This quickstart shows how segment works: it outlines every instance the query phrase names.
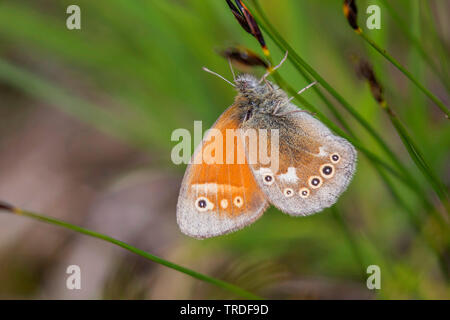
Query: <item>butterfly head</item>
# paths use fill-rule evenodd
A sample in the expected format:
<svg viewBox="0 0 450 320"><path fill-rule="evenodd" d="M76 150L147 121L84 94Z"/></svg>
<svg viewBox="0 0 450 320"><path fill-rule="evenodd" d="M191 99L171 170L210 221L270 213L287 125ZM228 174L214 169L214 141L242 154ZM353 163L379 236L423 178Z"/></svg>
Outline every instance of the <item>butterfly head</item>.
<svg viewBox="0 0 450 320"><path fill-rule="evenodd" d="M262 87L258 82L258 81L254 76L247 74L243 74L238 76L235 80L236 87L239 92L240 93L245 95L255 93L255 91L261 91Z"/></svg>
<svg viewBox="0 0 450 320"><path fill-rule="evenodd" d="M251 75L247 74L243 74L238 76L235 80L236 89L238 90L239 94L237 98L241 105L254 105L258 106L257 111L264 113L272 113L272 111L279 101L287 100L286 94L280 88L267 80L263 82Z"/></svg>

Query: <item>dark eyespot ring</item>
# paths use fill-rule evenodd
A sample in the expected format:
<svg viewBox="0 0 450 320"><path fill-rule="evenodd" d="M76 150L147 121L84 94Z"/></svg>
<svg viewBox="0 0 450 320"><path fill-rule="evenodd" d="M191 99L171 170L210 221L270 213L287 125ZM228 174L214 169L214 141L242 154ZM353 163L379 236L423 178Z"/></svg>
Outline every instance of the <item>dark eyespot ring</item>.
<svg viewBox="0 0 450 320"><path fill-rule="evenodd" d="M290 197L294 195L292 194L294 194L292 189L290 188L286 188L286 190L285 188L283 192L285 196L286 197Z"/></svg>
<svg viewBox="0 0 450 320"><path fill-rule="evenodd" d="M310 187L314 189L319 188L322 184L322 179L318 176L311 176L309 179L309 183Z"/></svg>
<svg viewBox="0 0 450 320"><path fill-rule="evenodd" d="M334 167L332 164L328 163L324 164L320 167L320 173L324 178L329 179L333 177L335 173Z"/></svg>
<svg viewBox="0 0 450 320"><path fill-rule="evenodd" d="M340 161L340 157L339 154L335 153L333 153L330 157L331 161L334 163L336 163Z"/></svg>
<svg viewBox="0 0 450 320"><path fill-rule="evenodd" d="M207 204L206 201L202 199L203 200L199 200L198 203L198 207L201 208L206 208Z"/></svg>
<svg viewBox="0 0 450 320"><path fill-rule="evenodd" d="M205 212L209 210L213 209L214 205L205 197L200 197L196 199L195 205L196 209L200 212Z"/></svg>
<svg viewBox="0 0 450 320"><path fill-rule="evenodd" d="M273 184L275 181L273 174L270 170L271 169L266 169L262 172L260 171L262 175L262 179L264 184L269 186ZM262 170L261 168L260 170Z"/></svg>
<svg viewBox="0 0 450 320"><path fill-rule="evenodd" d="M234 205L239 208L243 205L243 201L241 197L239 196L238 196L234 198Z"/></svg>
<svg viewBox="0 0 450 320"><path fill-rule="evenodd" d="M307 198L308 197L310 192L309 193L309 189L305 188L301 188L299 191L299 193L300 197L305 198Z"/></svg>

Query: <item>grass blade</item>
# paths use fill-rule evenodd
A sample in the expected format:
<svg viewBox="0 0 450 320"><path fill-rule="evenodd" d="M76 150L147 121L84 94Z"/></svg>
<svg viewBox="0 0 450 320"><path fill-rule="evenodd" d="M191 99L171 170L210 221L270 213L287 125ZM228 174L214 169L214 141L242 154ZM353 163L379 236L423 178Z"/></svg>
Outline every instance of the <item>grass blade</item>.
<svg viewBox="0 0 450 320"><path fill-rule="evenodd" d="M124 242L103 234L63 221L32 212L20 209L6 203L0 202L0 210L33 219L52 225L64 228L82 234L108 242L141 256L149 260L164 266L180 272L202 281L206 282L228 291L236 295L246 299L262 299L262 298L233 284L224 281L198 272L171 262L142 250Z"/></svg>
<svg viewBox="0 0 450 320"><path fill-rule="evenodd" d="M450 212L450 209L448 199L448 194L446 189L444 185L436 176L432 171L430 167L425 160L423 155L410 136L406 128L398 118L391 108L385 103L383 106L383 108L388 115L391 122L396 130L409 154L411 158L427 179L431 185L441 201L448 212Z"/></svg>
<svg viewBox="0 0 450 320"><path fill-rule="evenodd" d="M426 52L418 38L411 32L410 28L404 20L400 16L390 4L385 0L380 0L387 9L402 31L411 42L425 61L436 76L440 79L442 84L450 91L450 84L448 80L445 76L439 69L439 68L427 52Z"/></svg>
<svg viewBox="0 0 450 320"><path fill-rule="evenodd" d="M423 85L405 68L394 58L384 49L380 47L370 38L363 32L357 32L357 34L361 36L367 43L384 57L400 71L413 83L427 96L431 99L446 116L448 120L450 117L450 113L449 109L445 106L441 100L440 100Z"/></svg>
<svg viewBox="0 0 450 320"><path fill-rule="evenodd" d="M368 132L372 136L401 172L404 177L403 181L407 181L406 185L419 196L419 197L423 202L424 206L428 211L433 210L433 205L423 195L425 194L419 184L382 138L375 130L340 94L303 59L295 51L271 24L257 0L253 0L256 10L264 23L258 22L262 28L282 51L288 50L290 54L289 53L288 59L293 63L295 68L302 73L302 67L327 90ZM342 136L347 137L347 135Z"/></svg>

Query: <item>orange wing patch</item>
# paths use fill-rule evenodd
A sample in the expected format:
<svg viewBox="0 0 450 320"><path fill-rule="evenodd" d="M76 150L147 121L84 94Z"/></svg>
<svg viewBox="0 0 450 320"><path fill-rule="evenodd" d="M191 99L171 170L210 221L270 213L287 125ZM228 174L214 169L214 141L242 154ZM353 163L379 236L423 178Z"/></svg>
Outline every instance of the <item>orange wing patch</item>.
<svg viewBox="0 0 450 320"><path fill-rule="evenodd" d="M245 160L245 154L243 146L237 132L227 137L227 129L235 130L239 128L238 107L233 105L222 114L212 128L215 132L211 131L197 148L192 159L192 163L187 168L182 184L177 207L177 220L182 232L190 236L198 238L207 238L228 233L242 228L250 224L260 217L267 207L268 203L264 194L260 189L249 166ZM216 162L210 162L211 158L215 158ZM221 155L219 146L223 148ZM214 134L219 138L215 141Z"/></svg>
<svg viewBox="0 0 450 320"><path fill-rule="evenodd" d="M192 167L192 178L190 182L190 186L196 198L205 197L214 205L214 210L220 216L235 217L252 211L252 208L260 204L264 197L258 186L245 158L245 152L240 138L238 135L239 123L236 114L236 107L232 106L221 116L213 127L215 131L206 136L200 152L195 155Z"/></svg>

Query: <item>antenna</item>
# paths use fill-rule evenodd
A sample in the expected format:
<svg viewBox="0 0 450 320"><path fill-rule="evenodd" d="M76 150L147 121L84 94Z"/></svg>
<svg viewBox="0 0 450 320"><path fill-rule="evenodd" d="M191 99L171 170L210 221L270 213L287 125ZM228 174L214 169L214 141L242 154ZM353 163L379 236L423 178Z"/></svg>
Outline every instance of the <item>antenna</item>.
<svg viewBox="0 0 450 320"><path fill-rule="evenodd" d="M233 69L232 63L230 58L226 59L228 60L229 65L233 78L234 81L236 81L236 78L235 73Z"/></svg>
<svg viewBox="0 0 450 320"><path fill-rule="evenodd" d="M202 69L207 72L212 74L220 78L228 83L232 86L235 87L235 84L234 84L219 74L215 72L214 72L209 69L205 67L202 68Z"/></svg>

